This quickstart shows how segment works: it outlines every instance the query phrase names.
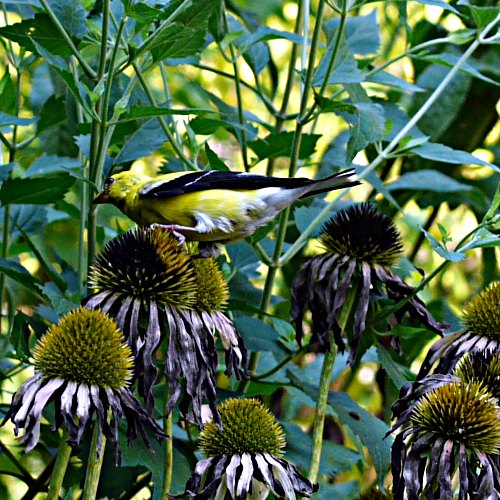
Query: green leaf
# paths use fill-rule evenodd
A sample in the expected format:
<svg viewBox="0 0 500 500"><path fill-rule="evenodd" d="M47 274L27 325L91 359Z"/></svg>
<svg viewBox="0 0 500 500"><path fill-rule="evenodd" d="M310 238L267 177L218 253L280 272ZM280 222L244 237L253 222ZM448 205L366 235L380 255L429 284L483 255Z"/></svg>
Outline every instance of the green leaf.
<svg viewBox="0 0 500 500"><path fill-rule="evenodd" d="M55 95L51 95L44 104L40 114L40 118L37 124L37 135L64 122L68 118L66 108L65 110L64 103L65 99L64 96L55 97Z"/></svg>
<svg viewBox="0 0 500 500"><path fill-rule="evenodd" d="M27 234L32 234L40 231L40 228L43 228L47 222L47 208L39 205L29 205L24 204L20 205L12 205L10 211L11 224L10 229L13 236L17 237L21 235L23 230Z"/></svg>
<svg viewBox="0 0 500 500"><path fill-rule="evenodd" d="M295 135L294 132L280 132L279 134L269 135L262 139L258 139L247 144L257 155L259 161L268 158L289 157L291 154ZM314 153L316 144L321 135L317 134L303 134L299 152L299 159L305 159L309 157Z"/></svg>
<svg viewBox="0 0 500 500"><path fill-rule="evenodd" d="M210 168L221 171L229 171L229 168L218 156L209 146L208 141L205 144L205 153L209 162Z"/></svg>
<svg viewBox="0 0 500 500"><path fill-rule="evenodd" d="M19 126L28 126L34 124L39 120L36 118L22 118L4 113L5 112L0 112L0 126L14 125Z"/></svg>
<svg viewBox="0 0 500 500"><path fill-rule="evenodd" d="M481 30L489 24L498 16L499 12L498 7L491 6L481 6L470 4L469 0L459 0L457 5L465 5L471 14L478 29Z"/></svg>
<svg viewBox="0 0 500 500"><path fill-rule="evenodd" d="M421 227L421 230L424 234L426 238L429 242L432 248L443 258L448 261L454 262L458 262L462 261L465 257L464 253L460 251L455 251L449 250L435 238L427 231Z"/></svg>
<svg viewBox="0 0 500 500"><path fill-rule="evenodd" d="M500 171L500 168L493 164L483 160L467 152L456 150L442 144L427 142L411 150L413 153L423 158L440 162L454 164L470 164L487 166L492 168L496 171Z"/></svg>
<svg viewBox="0 0 500 500"><path fill-rule="evenodd" d="M374 54L378 52L380 48L381 39L380 34L380 28L377 21L377 11L375 8L371 13L365 16L351 16L346 19L345 28L345 34L348 47L353 54L358 54L363 55ZM340 19L338 16L324 23L325 32L329 41L334 40L337 36Z"/></svg>
<svg viewBox="0 0 500 500"><path fill-rule="evenodd" d="M422 4L427 5L436 6L444 9L445 10L453 12L457 14L460 12L451 5L445 1L443 0L413 0L415 1Z"/></svg>
<svg viewBox="0 0 500 500"><path fill-rule="evenodd" d="M279 30L271 28L270 27L261 25L255 31L247 32L236 39L236 43L241 54L254 45L264 41L280 39L284 39L301 46L303 41L301 36L294 33Z"/></svg>
<svg viewBox="0 0 500 500"><path fill-rule="evenodd" d="M237 330L242 336L248 349L252 351L268 351L282 354L283 350L276 343L279 337L278 333L270 326L257 318L245 316L241 316L234 319L234 323Z"/></svg>
<svg viewBox="0 0 500 500"><path fill-rule="evenodd" d="M38 54L38 50L34 42L36 42L50 53L62 57L67 57L71 55L71 49L51 20L47 14L35 14L34 19L27 19L15 24L5 26L0 29L0 36L16 42L31 52Z"/></svg>
<svg viewBox="0 0 500 500"><path fill-rule="evenodd" d="M10 341L16 352L19 359L28 360L31 354L29 342L31 334L29 326L30 320L31 318L21 311L18 311L15 316L10 333Z"/></svg>
<svg viewBox="0 0 500 500"><path fill-rule="evenodd" d="M320 474L333 474L337 475L341 473L350 471L354 465L363 459L361 455L355 451L344 446L326 439L323 443L320 467L319 470ZM279 422L285 431L287 445L285 458L291 461L304 469L309 465L312 445L312 438L307 434L297 425L287 422Z"/></svg>
<svg viewBox="0 0 500 500"><path fill-rule="evenodd" d="M366 81L369 82L376 83L401 89L410 92L415 93L425 91L422 88L394 75L388 72L384 71L378 71L378 72L366 77Z"/></svg>
<svg viewBox="0 0 500 500"><path fill-rule="evenodd" d="M378 360L383 369L385 370L395 386L399 389L406 383L414 378L408 368L399 364L392 358L390 353L380 344L376 342L376 348Z"/></svg>
<svg viewBox="0 0 500 500"><path fill-rule="evenodd" d="M10 163L8 163L1 165L0 166L0 182L1 182L5 181L10 175L15 165L14 161Z"/></svg>
<svg viewBox="0 0 500 500"><path fill-rule="evenodd" d="M41 286L40 282L27 271L24 267L17 263L8 260L0 257L0 272L27 288L36 295L41 296L40 291Z"/></svg>
<svg viewBox="0 0 500 500"><path fill-rule="evenodd" d="M353 55L349 50L345 36L342 36L338 49L334 64L327 83L332 84L336 84L359 83L363 81L363 76ZM312 83L313 87L318 87L322 86L325 79L329 63L333 55L334 47L333 40L328 46L327 50L316 69Z"/></svg>
<svg viewBox="0 0 500 500"><path fill-rule="evenodd" d="M315 99L315 103L320 107L322 111L327 112L335 112L333 113L342 112L352 114L356 113L356 109L355 105L341 101L337 100L333 100L320 95L315 93L314 97Z"/></svg>
<svg viewBox="0 0 500 500"><path fill-rule="evenodd" d="M475 189L467 184L461 183L454 179L438 171L434 170L423 169L418 171L405 173L400 178L385 186L389 191L402 190L416 190L449 193L468 191Z"/></svg>
<svg viewBox="0 0 500 500"><path fill-rule="evenodd" d="M385 132L385 118L384 109L380 104L366 103L358 103L355 105L357 111L355 115L345 114L344 117L349 123L351 130L351 137L348 143L347 150L347 161L351 163L357 153L363 149L369 144L381 140Z"/></svg>
<svg viewBox="0 0 500 500"><path fill-rule="evenodd" d="M11 115L16 113L15 109L16 97L16 88L13 82L9 72L9 66L5 67L5 72L3 76L0 80L0 95L3 97L0 101L0 111Z"/></svg>
<svg viewBox="0 0 500 500"><path fill-rule="evenodd" d="M68 33L73 37L77 39L81 39L84 37L86 29L86 21L87 13L79 1L55 0L50 0L49 3L57 18Z"/></svg>
<svg viewBox="0 0 500 500"><path fill-rule="evenodd" d="M475 233L472 239L468 245L467 244L467 249L480 248L494 248L500 246L500 235L492 233L486 228L482 227ZM500 227L494 228L498 231Z"/></svg>
<svg viewBox="0 0 500 500"><path fill-rule="evenodd" d="M3 182L0 191L0 203L3 205L16 203L19 204L49 204L63 198L75 181L75 180L68 172L57 172L38 177L18 178L13 179L9 178Z"/></svg>
<svg viewBox="0 0 500 500"><path fill-rule="evenodd" d="M114 160L115 164L123 163L136 160L136 159L148 156L153 152L161 148L168 138L162 129L160 124L157 119L152 119L145 122L140 128L127 138L122 148Z"/></svg>

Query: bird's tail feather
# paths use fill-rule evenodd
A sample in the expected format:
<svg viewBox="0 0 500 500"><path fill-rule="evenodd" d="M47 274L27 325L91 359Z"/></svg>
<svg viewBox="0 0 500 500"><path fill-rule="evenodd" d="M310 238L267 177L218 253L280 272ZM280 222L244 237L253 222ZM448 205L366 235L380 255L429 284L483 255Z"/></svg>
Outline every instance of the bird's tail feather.
<svg viewBox="0 0 500 500"><path fill-rule="evenodd" d="M304 193L301 198L312 196L330 191L359 185L360 183L356 178L355 169L351 168L322 179L315 181L311 184L311 189Z"/></svg>

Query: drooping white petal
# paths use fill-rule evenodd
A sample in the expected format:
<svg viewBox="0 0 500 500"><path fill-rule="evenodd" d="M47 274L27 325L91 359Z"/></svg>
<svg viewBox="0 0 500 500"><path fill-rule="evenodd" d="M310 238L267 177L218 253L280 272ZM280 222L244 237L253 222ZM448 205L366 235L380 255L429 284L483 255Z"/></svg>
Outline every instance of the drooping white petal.
<svg viewBox="0 0 500 500"><path fill-rule="evenodd" d="M229 464L226 469L226 483L230 494L233 499L237 498L236 497L235 491L236 489L236 471L240 464L241 460L239 455L233 455Z"/></svg>
<svg viewBox="0 0 500 500"><path fill-rule="evenodd" d="M244 453L241 457L241 461L242 469L240 477L237 484L236 494L236 498L244 498L245 500L248 495L249 488L253 473L253 466L251 457L249 453Z"/></svg>
<svg viewBox="0 0 500 500"><path fill-rule="evenodd" d="M272 467L272 472L276 480L279 481L283 488L285 493L285 497L289 500L295 500L296 497L292 482L288 476L287 472L279 462L274 459L271 455L265 454L264 456L266 460Z"/></svg>
<svg viewBox="0 0 500 500"><path fill-rule="evenodd" d="M25 421L27 413L31 406L33 400L43 383L43 377L41 373L38 373L32 378L25 382L16 393L13 398L12 406L16 406L21 400L22 402L21 406L12 419L15 424L21 424Z"/></svg>

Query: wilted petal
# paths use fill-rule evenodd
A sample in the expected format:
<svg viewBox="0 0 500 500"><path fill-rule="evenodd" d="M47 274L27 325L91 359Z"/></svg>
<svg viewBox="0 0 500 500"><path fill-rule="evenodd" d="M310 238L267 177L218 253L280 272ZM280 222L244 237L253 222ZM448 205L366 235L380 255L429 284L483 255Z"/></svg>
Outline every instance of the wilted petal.
<svg viewBox="0 0 500 500"><path fill-rule="evenodd" d="M253 471L253 466L252 462L251 457L248 453L243 453L241 457L241 471L237 482L236 495L236 500L245 500L248 495L252 477Z"/></svg>
<svg viewBox="0 0 500 500"><path fill-rule="evenodd" d="M240 465L241 460L239 455L233 455L230 461L225 470L227 487L232 499L236 499L236 476L237 470Z"/></svg>
<svg viewBox="0 0 500 500"><path fill-rule="evenodd" d="M273 476L275 477L276 481L280 483L284 491L284 495L287 499L291 500L295 500L296 498L295 492L291 481L286 471L280 463L269 454L265 454L264 456L267 462L271 465L272 469Z"/></svg>

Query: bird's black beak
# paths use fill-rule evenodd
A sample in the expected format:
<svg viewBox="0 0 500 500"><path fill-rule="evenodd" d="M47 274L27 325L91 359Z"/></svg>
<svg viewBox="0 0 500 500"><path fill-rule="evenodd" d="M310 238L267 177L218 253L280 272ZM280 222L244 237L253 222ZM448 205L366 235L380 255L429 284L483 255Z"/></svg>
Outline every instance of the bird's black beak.
<svg viewBox="0 0 500 500"><path fill-rule="evenodd" d="M108 193L105 191L101 191L97 196L92 202L92 204L96 205L99 204L103 204L108 203L109 199L108 198Z"/></svg>

